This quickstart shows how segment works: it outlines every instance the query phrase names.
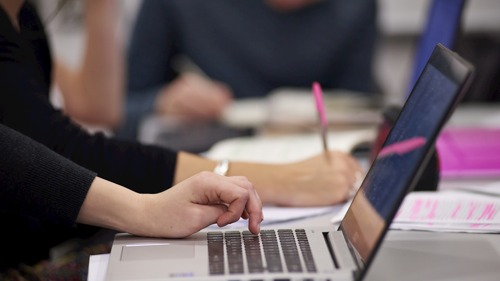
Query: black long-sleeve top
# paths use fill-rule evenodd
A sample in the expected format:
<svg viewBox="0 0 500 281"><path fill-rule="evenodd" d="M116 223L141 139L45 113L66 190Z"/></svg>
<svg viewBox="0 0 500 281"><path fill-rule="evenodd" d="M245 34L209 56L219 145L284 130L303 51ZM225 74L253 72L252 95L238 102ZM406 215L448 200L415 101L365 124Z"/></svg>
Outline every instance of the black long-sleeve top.
<svg viewBox="0 0 500 281"><path fill-rule="evenodd" d="M0 124L0 142L1 146L0 169L0 213L27 217L58 224L72 226L75 222L89 188L95 178L96 174L76 164L52 151L46 147L11 129Z"/></svg>
<svg viewBox="0 0 500 281"><path fill-rule="evenodd" d="M152 146L144 146L137 143L121 141L107 138L102 134L90 135L57 110L52 107L48 99L51 77L51 58L46 36L41 23L33 8L28 4L24 4L19 14L20 26L20 34L15 30L5 12L0 7L0 123L5 125L29 137L66 158L88 169L96 172L100 177L127 187L137 192L144 193L155 193L165 190L172 185L177 156L176 152ZM3 143L0 150L3 154Z"/></svg>

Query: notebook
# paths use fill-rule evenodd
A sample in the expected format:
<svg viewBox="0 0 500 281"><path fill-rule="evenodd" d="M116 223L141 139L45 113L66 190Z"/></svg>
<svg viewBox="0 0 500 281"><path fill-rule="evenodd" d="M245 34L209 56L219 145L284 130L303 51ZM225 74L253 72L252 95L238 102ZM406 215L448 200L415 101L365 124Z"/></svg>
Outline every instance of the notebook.
<svg viewBox="0 0 500 281"><path fill-rule="evenodd" d="M111 251L106 280L258 280L361 280L369 267L406 193L413 188L431 154L437 135L465 92L472 78L472 66L441 45L437 45L394 126L386 139L380 154L376 158L338 229L332 227L293 229L263 229L260 234L254 235L247 231L201 231L183 239L154 239L121 234L116 235Z"/></svg>

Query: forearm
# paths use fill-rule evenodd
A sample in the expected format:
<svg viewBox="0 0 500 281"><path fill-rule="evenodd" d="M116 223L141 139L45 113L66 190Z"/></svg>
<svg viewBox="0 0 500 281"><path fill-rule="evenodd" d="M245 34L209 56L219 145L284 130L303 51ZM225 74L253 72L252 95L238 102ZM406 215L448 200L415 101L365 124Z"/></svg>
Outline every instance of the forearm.
<svg viewBox="0 0 500 281"><path fill-rule="evenodd" d="M286 175L289 175L288 165L277 165L256 163L244 162L231 162L227 175L230 176L245 176L254 186L264 204L281 205L286 205L286 202L281 202L279 198L284 198L281 193L286 192L288 179L286 179Z"/></svg>
<svg viewBox="0 0 500 281"><path fill-rule="evenodd" d="M113 0L87 0L86 14L87 42L85 59L82 69L82 84L85 90L85 93L89 95L89 109L93 109L93 113L99 116L101 120L105 121L107 125L116 126L121 122L123 105L125 68L124 63L124 53L117 34L118 16L118 2Z"/></svg>
<svg viewBox="0 0 500 281"><path fill-rule="evenodd" d="M275 165L255 163L239 162L231 162L226 176L246 176L254 186L262 200L266 204L284 204L279 201L281 191L285 189L284 185L287 181L283 178L286 174L284 170L285 165ZM202 171L213 171L217 164L217 161L184 152L179 152L178 155L174 180L174 185ZM289 170L292 167L286 166Z"/></svg>
<svg viewBox="0 0 500 281"><path fill-rule="evenodd" d="M196 174L203 171L213 171L218 162L210 159L193 154L181 151L179 151L177 155L177 160L176 164L174 177L174 181L173 186Z"/></svg>
<svg viewBox="0 0 500 281"><path fill-rule="evenodd" d="M85 54L81 68L74 71L70 78L70 85L62 85L61 89L64 95L68 114L83 122L100 124L115 127L121 122L123 112L124 80L125 70L123 52L121 45L117 37L117 13L116 0L87 0L86 4L85 25L87 37ZM64 72L59 71L59 75L55 74L59 84L65 83Z"/></svg>
<svg viewBox="0 0 500 281"><path fill-rule="evenodd" d="M144 219L142 216L144 208L139 194L121 186L97 177L92 183L85 199L82 205L76 221L80 223L91 225L133 233L141 227L141 223Z"/></svg>
<svg viewBox="0 0 500 281"><path fill-rule="evenodd" d="M345 201L356 181L356 174L362 172L356 161L352 156L336 151L330 151L299 162L278 165L240 162L230 162L226 176L245 176L254 186L264 204L269 204L287 206L324 206L336 204ZM213 171L218 162L180 151L177 158L175 177L174 179L176 183L196 173L203 171Z"/></svg>
<svg viewBox="0 0 500 281"><path fill-rule="evenodd" d="M136 235L152 237L168 237L175 238L187 236L217 222L221 227L236 221L242 216L249 219L249 230L256 234L260 231L260 223L262 219L262 205L251 183L244 179L236 177L222 177L218 175L207 173L201 173L186 180L166 191L158 194L139 194L100 178L96 178L92 183L78 215L76 222L123 231Z"/></svg>

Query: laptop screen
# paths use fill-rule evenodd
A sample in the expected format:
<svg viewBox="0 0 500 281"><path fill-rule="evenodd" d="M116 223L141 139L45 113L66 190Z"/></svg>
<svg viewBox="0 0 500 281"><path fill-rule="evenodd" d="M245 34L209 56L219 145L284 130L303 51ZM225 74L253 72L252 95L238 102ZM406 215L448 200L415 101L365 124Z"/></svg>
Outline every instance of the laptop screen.
<svg viewBox="0 0 500 281"><path fill-rule="evenodd" d="M446 119L458 101L462 86L470 75L470 67L456 56L443 47L438 45L429 60L397 120L353 201L341 224L341 228L354 252L365 264L369 261L396 213L406 193L415 184L419 169L426 161L437 136Z"/></svg>

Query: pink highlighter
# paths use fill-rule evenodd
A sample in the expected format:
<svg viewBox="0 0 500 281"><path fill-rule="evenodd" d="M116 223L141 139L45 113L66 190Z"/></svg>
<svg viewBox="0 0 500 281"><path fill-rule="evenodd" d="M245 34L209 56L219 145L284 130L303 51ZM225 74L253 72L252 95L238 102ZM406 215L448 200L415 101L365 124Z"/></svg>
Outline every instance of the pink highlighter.
<svg viewBox="0 0 500 281"><path fill-rule="evenodd" d="M324 151L326 152L328 151L327 142L327 123L325 110L323 98L323 93L320 85L317 81L312 84L312 90L315 100L317 109L320 117L322 134L322 139Z"/></svg>

